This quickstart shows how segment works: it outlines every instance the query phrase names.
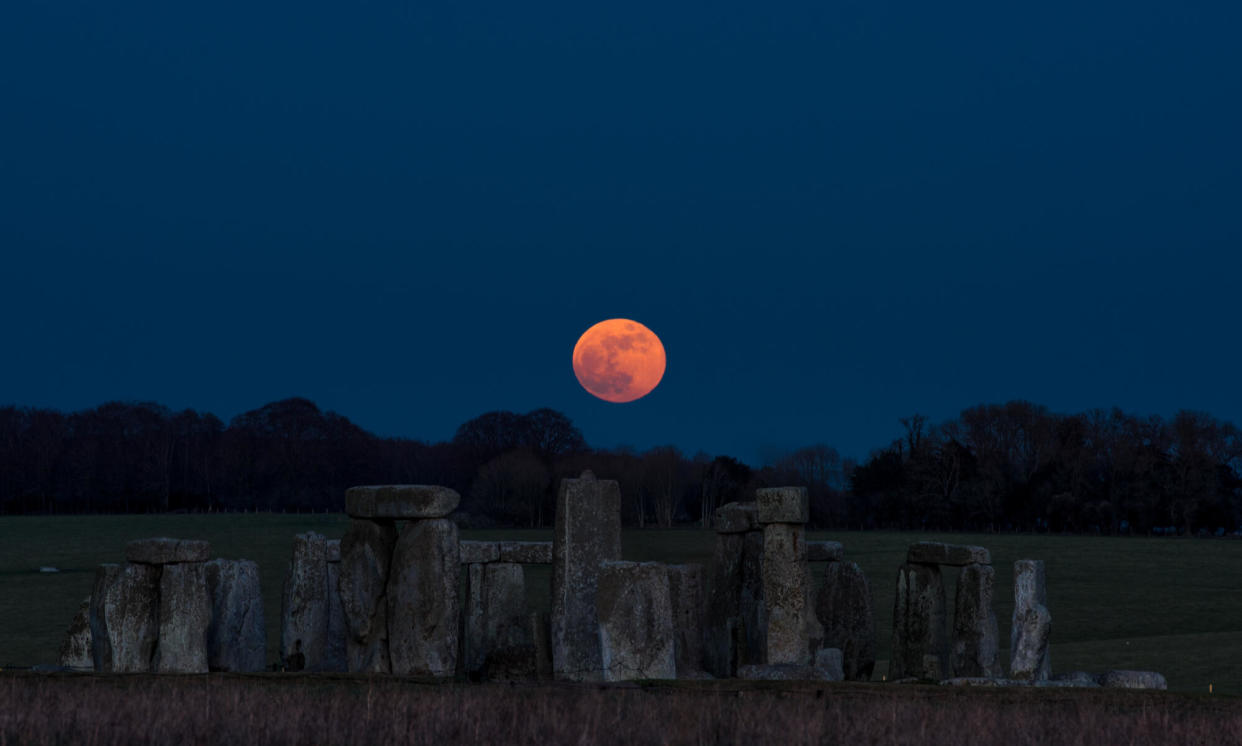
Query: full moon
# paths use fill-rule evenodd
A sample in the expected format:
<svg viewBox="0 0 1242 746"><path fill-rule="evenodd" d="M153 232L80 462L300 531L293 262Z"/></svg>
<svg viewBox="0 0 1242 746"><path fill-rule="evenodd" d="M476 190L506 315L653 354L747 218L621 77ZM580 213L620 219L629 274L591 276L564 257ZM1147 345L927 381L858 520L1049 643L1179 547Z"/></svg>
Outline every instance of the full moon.
<svg viewBox="0 0 1242 746"><path fill-rule="evenodd" d="M592 326L581 335L573 350L573 368L578 381L589 393L603 400L618 403L634 401L650 393L662 379L666 365L665 350L659 338L643 324L627 319L616 318L603 321Z"/></svg>

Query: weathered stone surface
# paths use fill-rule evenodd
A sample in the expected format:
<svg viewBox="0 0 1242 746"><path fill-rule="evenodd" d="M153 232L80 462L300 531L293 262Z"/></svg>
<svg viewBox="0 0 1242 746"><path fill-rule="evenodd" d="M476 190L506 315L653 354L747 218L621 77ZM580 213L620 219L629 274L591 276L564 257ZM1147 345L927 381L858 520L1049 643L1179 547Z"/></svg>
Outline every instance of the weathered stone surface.
<svg viewBox="0 0 1242 746"><path fill-rule="evenodd" d="M339 589L340 563L329 561L327 565L327 586L328 590L327 601L327 638L322 671L343 672L348 671L347 641L348 637L347 622ZM328 542L330 548L333 542Z"/></svg>
<svg viewBox="0 0 1242 746"><path fill-rule="evenodd" d="M771 523L764 526L764 551L762 564L763 594L767 617L765 648L765 662L772 664L787 663L805 665L811 664L811 651L819 646L824 634L810 602L811 590L811 578L806 559L806 545L803 528L799 524L785 523Z"/></svg>
<svg viewBox="0 0 1242 746"><path fill-rule="evenodd" d="M676 661L671 599L666 566L659 563L607 561L600 564L597 592L599 639L604 681L620 681L638 679L676 679Z"/></svg>
<svg viewBox="0 0 1242 746"><path fill-rule="evenodd" d="M775 487L773 488L763 488L756 490L757 520L759 524L781 523L804 524L809 521L809 506L808 493L806 487Z"/></svg>
<svg viewBox="0 0 1242 746"><path fill-rule="evenodd" d="M812 562L834 562L841 561L843 557L844 551L843 545L839 542L831 541L807 541L807 561Z"/></svg>
<svg viewBox="0 0 1242 746"><path fill-rule="evenodd" d="M912 544L908 548L907 563L947 565L952 566L963 566L971 564L991 565L990 551L984 547L979 546L947 544L938 542L925 541Z"/></svg>
<svg viewBox="0 0 1242 746"><path fill-rule="evenodd" d="M387 586L393 549L397 540L397 532L392 521L353 519L340 543L342 556L338 586L346 627L347 669L352 672L390 673L388 642Z"/></svg>
<svg viewBox="0 0 1242 746"><path fill-rule="evenodd" d="M72 669L92 669L94 665L92 650L92 640L90 624L90 597L88 596L81 604L68 630L60 651L59 662L60 666Z"/></svg>
<svg viewBox="0 0 1242 746"><path fill-rule="evenodd" d="M893 618L893 633L888 676L890 680L908 677L942 679L949 668L949 646L946 625L946 600L939 566L907 563L899 566Z"/></svg>
<svg viewBox="0 0 1242 746"><path fill-rule="evenodd" d="M501 541L499 547L499 561L523 564L551 564L553 560L553 542Z"/></svg>
<svg viewBox="0 0 1242 746"><path fill-rule="evenodd" d="M341 560L341 540L327 540L325 552L326 556L326 561L330 563L339 563Z"/></svg>
<svg viewBox="0 0 1242 746"><path fill-rule="evenodd" d="M1047 605L1044 561L1034 560L1019 560L1014 563L1014 584L1015 602L1011 630L1010 661L1010 676L1016 679L1039 681L1050 679L1051 674L1049 643L1051 631L1051 615Z"/></svg>
<svg viewBox="0 0 1242 746"><path fill-rule="evenodd" d="M470 541L464 540L459 543L460 564L472 564L494 562L500 560L500 547L499 542L481 541Z"/></svg>
<svg viewBox="0 0 1242 746"><path fill-rule="evenodd" d="M823 629L823 646L841 650L843 658L843 677L851 681L869 681L873 672L876 655L876 632L869 584L860 567L854 562L830 562L826 568L823 584L816 597L815 613Z"/></svg>
<svg viewBox="0 0 1242 746"><path fill-rule="evenodd" d="M129 673L150 671L158 637L159 594L161 566L149 564L102 564L97 572L91 597L90 616L94 667L96 671Z"/></svg>
<svg viewBox="0 0 1242 746"><path fill-rule="evenodd" d="M557 496L553 553L553 591L551 621L553 667L557 678L584 681L597 681L603 678L596 596L600 566L603 561L619 560L621 555L620 526L620 488L615 480L597 480L588 472L580 479L562 479Z"/></svg>
<svg viewBox="0 0 1242 746"><path fill-rule="evenodd" d="M328 586L325 538L318 533L310 532L294 536L292 557L284 581L282 603L280 654L285 669L292 671L323 671L327 659L328 637Z"/></svg>
<svg viewBox="0 0 1242 746"><path fill-rule="evenodd" d="M128 562L157 565L186 562L204 562L210 558L210 543L204 540L189 540L162 537L133 540L126 545L126 558Z"/></svg>
<svg viewBox="0 0 1242 746"><path fill-rule="evenodd" d="M446 677L455 675L459 645L459 546L457 525L446 519L414 521L403 530L395 545L387 588L389 657L393 674Z"/></svg>
<svg viewBox="0 0 1242 746"><path fill-rule="evenodd" d="M734 619L740 624L742 573L742 557L744 534L732 533L717 533L711 569L711 582L704 622L703 649L704 668L716 677L733 677L736 673L736 649L732 643L731 631L727 627L729 620Z"/></svg>
<svg viewBox="0 0 1242 746"><path fill-rule="evenodd" d="M1047 650L1051 629L1051 614L1044 605L1035 605L1020 609L1014 609L1012 636L1014 646L1011 650L1010 674L1012 678L1028 681L1040 681L1048 679L1050 675Z"/></svg>
<svg viewBox="0 0 1242 746"><path fill-rule="evenodd" d="M1037 685L1043 685L1065 687L1070 687L1091 688L1100 686L1100 675L1082 671L1074 671L1059 674L1046 681L1037 682Z"/></svg>
<svg viewBox="0 0 1242 746"><path fill-rule="evenodd" d="M844 669L844 661L843 652L838 648L828 647L817 650L813 666L821 679L831 681L841 681L845 680Z"/></svg>
<svg viewBox="0 0 1242 746"><path fill-rule="evenodd" d="M735 630L741 635L736 639L743 644L737 646L737 665L766 663L766 635L768 616L764 593L763 571L764 561L764 531L750 531L743 535L742 572L742 584L740 600L740 610L741 626Z"/></svg>
<svg viewBox="0 0 1242 746"><path fill-rule="evenodd" d="M520 564L510 563L469 564L465 614L464 665L467 675L476 676L486 674L488 678L532 678L536 676L535 644L530 616L526 609L524 570Z"/></svg>
<svg viewBox="0 0 1242 746"><path fill-rule="evenodd" d="M990 565L969 564L960 571L957 582L952 642L952 659L953 675L961 677L1000 677L1002 673L998 655L998 624L993 605L993 598L995 571Z"/></svg>
<svg viewBox="0 0 1242 746"><path fill-rule="evenodd" d="M727 534L743 533L758 529L758 508L756 503L742 503L734 502L725 504L717 509L714 514L714 530L718 533Z"/></svg>
<svg viewBox="0 0 1242 746"><path fill-rule="evenodd" d="M217 559L205 564L206 585L211 602L211 620L207 630L207 653L209 670L237 672L255 672L264 670L266 659L266 638L265 617L258 564L254 561Z"/></svg>
<svg viewBox="0 0 1242 746"><path fill-rule="evenodd" d="M693 678L703 671L702 637L703 633L702 615L703 605L703 567L698 564L666 565L672 610L677 678Z"/></svg>
<svg viewBox="0 0 1242 746"><path fill-rule="evenodd" d="M159 625L158 641L153 661L154 671L162 673L208 673L208 653L207 638L212 606L207 586L205 562L167 564L162 569L160 586Z"/></svg>
<svg viewBox="0 0 1242 746"><path fill-rule="evenodd" d="M350 487L346 492L346 514L355 518L415 519L444 517L456 509L460 501L460 495L451 488L432 485L378 485Z"/></svg>
<svg viewBox="0 0 1242 746"><path fill-rule="evenodd" d="M1123 670L1113 670L1101 674L1099 678L1101 686L1112 688L1143 689L1154 689L1163 690L1167 689L1167 682L1164 676L1157 672L1149 671Z"/></svg>
<svg viewBox="0 0 1242 746"><path fill-rule="evenodd" d="M551 630L550 615L545 612L532 612L530 616L530 622L534 640L536 673L537 678L541 681L551 680L553 676L551 645Z"/></svg>

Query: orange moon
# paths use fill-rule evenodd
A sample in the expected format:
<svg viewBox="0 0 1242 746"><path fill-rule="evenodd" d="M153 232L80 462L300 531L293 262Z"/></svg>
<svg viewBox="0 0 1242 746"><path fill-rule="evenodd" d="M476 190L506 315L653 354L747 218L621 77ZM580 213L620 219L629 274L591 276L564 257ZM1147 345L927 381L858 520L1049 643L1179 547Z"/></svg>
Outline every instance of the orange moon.
<svg viewBox="0 0 1242 746"><path fill-rule="evenodd" d="M573 369L580 384L591 394L608 402L623 403L636 400L650 393L662 379L666 365L665 350L659 338L643 324L627 319L616 318L603 321L592 326L581 335L573 350Z"/></svg>

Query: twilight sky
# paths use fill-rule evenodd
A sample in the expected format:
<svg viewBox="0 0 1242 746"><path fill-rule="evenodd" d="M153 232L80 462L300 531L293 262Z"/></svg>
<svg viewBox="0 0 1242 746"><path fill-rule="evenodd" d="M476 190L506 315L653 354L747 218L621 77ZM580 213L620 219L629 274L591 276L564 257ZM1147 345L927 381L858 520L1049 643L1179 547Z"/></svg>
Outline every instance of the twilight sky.
<svg viewBox="0 0 1242 746"><path fill-rule="evenodd" d="M488 410L551 407L569 414L594 446L675 444L756 462L772 451L822 441L856 457L900 434L899 418L919 411L938 422L973 404L1027 398L1061 412L1111 406L1164 416L1186 407L1242 422L1242 43L1242 5L1234 2L883 2L321 2L6 0L0 8L0 403L79 409L115 399L148 400L230 416L282 397L305 396L379 434L446 440L460 422ZM619 316L640 320L663 338L669 367L657 391L632 405L600 402L579 388L569 362L576 337L597 320Z"/></svg>

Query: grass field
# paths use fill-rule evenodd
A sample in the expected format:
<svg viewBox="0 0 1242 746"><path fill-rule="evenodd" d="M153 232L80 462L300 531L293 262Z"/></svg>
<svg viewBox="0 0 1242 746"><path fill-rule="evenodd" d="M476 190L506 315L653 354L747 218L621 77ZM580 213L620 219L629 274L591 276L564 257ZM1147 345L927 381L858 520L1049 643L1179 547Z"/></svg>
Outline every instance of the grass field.
<svg viewBox="0 0 1242 746"><path fill-rule="evenodd" d="M880 659L887 658L896 570L909 543L922 539L981 544L991 549L997 572L997 608L1002 644L1007 644L1012 603L1012 562L1023 557L1046 560L1049 603L1053 616L1053 672L1123 668L1149 669L1164 672L1173 690L1242 695L1242 568L1242 542L1221 540L889 533L811 533L810 538L842 541L848 558L859 563L870 581L876 611ZM96 564L123 561L124 545L130 539L162 535L211 540L214 556L253 559L260 563L271 654L275 652L282 580L294 534L311 529L339 539L348 523L342 515L218 514L208 515L27 517L0 517L0 666L9 667L56 661L62 637L81 599L89 594ZM627 559L709 563L715 538L710 531L676 530L625 531L622 550ZM528 569L528 590L533 608L548 609L549 568ZM464 531L463 538L510 538L550 540L552 531ZM40 566L60 567L60 573L38 573ZM877 678L886 671L883 663L877 666Z"/></svg>

